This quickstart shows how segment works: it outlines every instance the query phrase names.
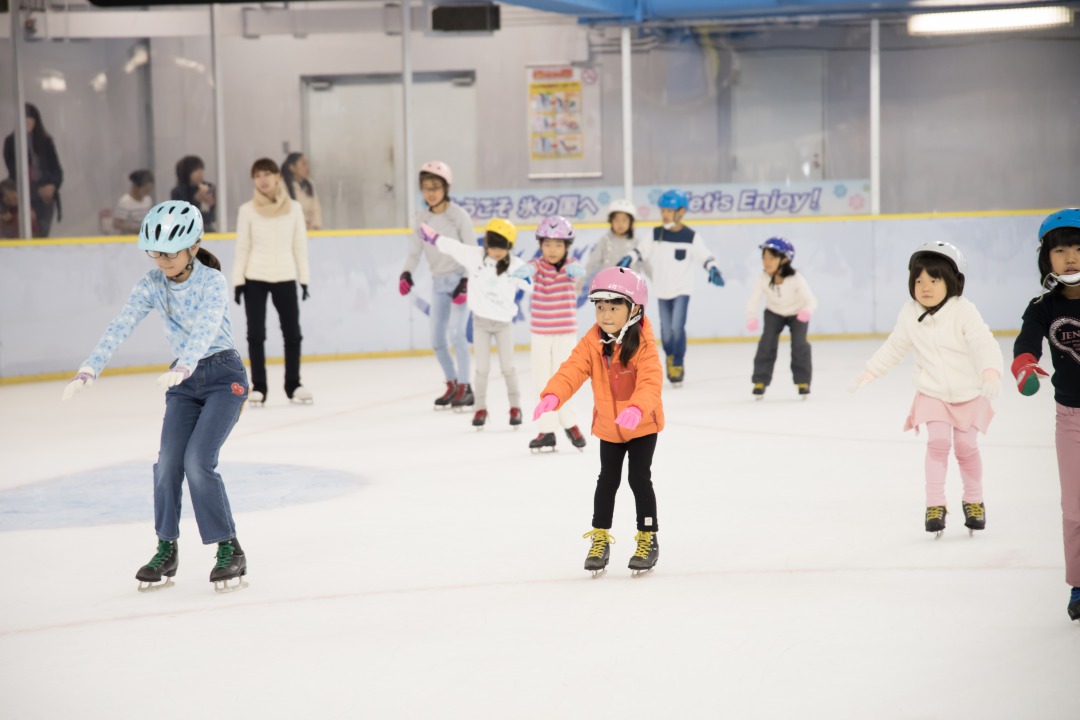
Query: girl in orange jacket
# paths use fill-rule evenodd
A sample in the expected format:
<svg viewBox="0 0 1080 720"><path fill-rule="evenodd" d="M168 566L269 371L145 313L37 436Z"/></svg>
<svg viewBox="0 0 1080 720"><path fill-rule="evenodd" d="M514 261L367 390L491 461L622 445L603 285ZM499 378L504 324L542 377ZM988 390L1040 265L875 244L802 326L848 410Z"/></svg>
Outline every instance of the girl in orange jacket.
<svg viewBox="0 0 1080 720"><path fill-rule="evenodd" d="M661 393L663 374L650 322L643 316L648 294L645 278L629 269L614 267L600 271L590 285L589 299L595 304L597 323L584 336L541 393L541 401L534 412L534 420L566 403L587 379L591 377L594 402L592 433L600 439L601 469L594 498L593 528L583 536L593 540L584 566L596 577L605 571L614 539L610 534L616 493L620 483L624 456L629 456L629 483L634 494L637 514L637 547L628 565L635 576L653 569L658 559L656 501L651 479L651 465L658 434L664 427Z"/></svg>

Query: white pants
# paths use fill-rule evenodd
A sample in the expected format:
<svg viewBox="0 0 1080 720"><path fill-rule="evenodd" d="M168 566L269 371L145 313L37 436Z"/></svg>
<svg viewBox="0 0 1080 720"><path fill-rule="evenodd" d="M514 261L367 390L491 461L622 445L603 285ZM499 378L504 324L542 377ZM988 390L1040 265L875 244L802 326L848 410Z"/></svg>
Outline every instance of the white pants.
<svg viewBox="0 0 1080 720"><path fill-rule="evenodd" d="M514 351L511 322L501 322L479 317L473 314L473 341L475 369L475 378L473 386L475 400L474 409L486 409L488 378L490 370L491 344L493 340L497 348L501 370L507 387L510 407L520 407L520 395L517 378L513 363Z"/></svg>
<svg viewBox="0 0 1080 720"><path fill-rule="evenodd" d="M531 333L531 354L532 374L540 391L565 360L567 360L578 341L576 333L550 334ZM561 427L568 428L576 425L576 419L569 400L556 411L547 413L541 416L538 422L539 433L553 433Z"/></svg>

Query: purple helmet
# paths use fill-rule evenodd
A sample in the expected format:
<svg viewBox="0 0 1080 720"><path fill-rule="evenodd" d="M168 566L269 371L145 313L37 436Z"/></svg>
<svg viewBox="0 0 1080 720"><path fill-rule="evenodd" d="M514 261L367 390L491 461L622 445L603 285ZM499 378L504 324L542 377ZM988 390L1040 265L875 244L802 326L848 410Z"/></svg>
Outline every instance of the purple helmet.
<svg viewBox="0 0 1080 720"><path fill-rule="evenodd" d="M795 249L793 245L784 238L776 237L771 237L758 247L762 250L769 249L787 258L789 262L793 262L795 255Z"/></svg>
<svg viewBox="0 0 1080 720"><path fill-rule="evenodd" d="M598 272L591 282L588 299L593 302L597 300L623 298L629 299L633 303L644 308L648 301L648 289L645 279L639 274L629 269L620 267L609 267Z"/></svg>
<svg viewBox="0 0 1080 720"><path fill-rule="evenodd" d="M537 227L536 234L538 241L549 239L563 240L568 245L572 243L575 236L574 229L570 221L561 216L553 215L544 218Z"/></svg>

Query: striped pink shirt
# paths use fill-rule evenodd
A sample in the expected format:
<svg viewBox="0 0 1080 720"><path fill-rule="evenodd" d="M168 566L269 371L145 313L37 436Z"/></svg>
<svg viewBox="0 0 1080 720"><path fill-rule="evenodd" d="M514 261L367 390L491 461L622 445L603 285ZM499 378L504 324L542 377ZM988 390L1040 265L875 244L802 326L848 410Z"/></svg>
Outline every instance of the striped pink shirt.
<svg viewBox="0 0 1080 720"><path fill-rule="evenodd" d="M533 278L533 292L531 298L531 332L539 334L564 334L577 332L577 312L575 282L566 272L567 263L559 270L542 258L536 258L530 262L536 267L537 271Z"/></svg>

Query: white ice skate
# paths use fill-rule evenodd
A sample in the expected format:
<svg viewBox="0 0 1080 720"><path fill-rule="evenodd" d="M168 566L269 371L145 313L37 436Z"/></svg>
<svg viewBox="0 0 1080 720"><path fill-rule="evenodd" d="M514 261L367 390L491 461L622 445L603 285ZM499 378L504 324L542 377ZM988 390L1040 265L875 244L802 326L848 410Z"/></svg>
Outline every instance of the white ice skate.
<svg viewBox="0 0 1080 720"><path fill-rule="evenodd" d="M265 399L264 393L257 391L250 391L248 399L248 403L253 407L263 407Z"/></svg>
<svg viewBox="0 0 1080 720"><path fill-rule="evenodd" d="M313 396L310 390L301 385L294 390L290 401L295 404L309 404L313 403Z"/></svg>

